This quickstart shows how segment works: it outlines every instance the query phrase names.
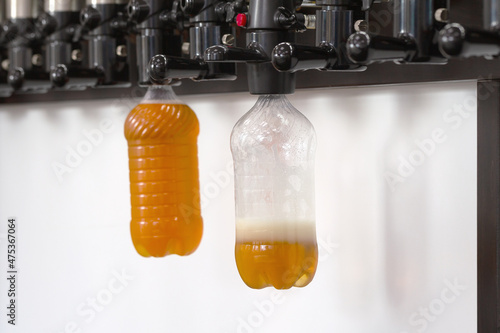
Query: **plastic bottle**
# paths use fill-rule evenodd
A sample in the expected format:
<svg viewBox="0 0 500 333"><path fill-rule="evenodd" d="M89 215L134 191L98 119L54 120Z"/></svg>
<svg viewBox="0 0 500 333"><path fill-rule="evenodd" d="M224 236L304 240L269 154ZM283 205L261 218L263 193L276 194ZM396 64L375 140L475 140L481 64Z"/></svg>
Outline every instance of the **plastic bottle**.
<svg viewBox="0 0 500 333"><path fill-rule="evenodd" d="M126 120L125 127L125 136L128 142L131 201L132 208L131 233L133 243L138 253L145 257L161 257L171 254L188 255L195 251L201 240L203 229L203 224L200 209L199 178L198 170L197 139L199 132L199 122L194 112L186 105L178 99L170 86L151 86L141 103L131 111Z"/></svg>
<svg viewBox="0 0 500 333"><path fill-rule="evenodd" d="M262 95L252 109L240 119L234 128L231 137L231 148L233 156L235 173L236 223L236 242L235 253L238 270L242 279L249 287L258 289L273 285L277 289L287 289L293 286L302 287L310 283L315 274L318 257L315 224L314 179L314 159L316 143L315 131L308 119L293 107L284 95Z"/></svg>

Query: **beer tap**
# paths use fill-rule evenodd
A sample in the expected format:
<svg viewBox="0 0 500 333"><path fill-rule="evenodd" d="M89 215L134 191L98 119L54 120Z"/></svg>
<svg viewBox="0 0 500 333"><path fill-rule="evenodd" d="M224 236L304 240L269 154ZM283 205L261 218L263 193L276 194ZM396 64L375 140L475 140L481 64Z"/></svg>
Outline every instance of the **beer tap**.
<svg viewBox="0 0 500 333"><path fill-rule="evenodd" d="M439 46L443 55L449 58L467 58L477 56L487 57L488 58L500 56L500 0L483 0L483 6L484 12L483 29L479 29L466 27L458 23L451 23L445 26L441 31L439 35Z"/></svg>
<svg viewBox="0 0 500 333"><path fill-rule="evenodd" d="M139 80L138 78L139 85L144 86L150 85L151 82L148 71L148 64L152 57L158 54L167 54L173 56L181 56L182 41L180 34L175 32L183 29L183 20L180 11L178 2L170 0L131 0L128 5L128 11L129 19L134 25L137 35L137 61Z"/></svg>
<svg viewBox="0 0 500 333"><path fill-rule="evenodd" d="M6 29L4 29L4 25L6 22L6 16L5 3L3 0L0 4L0 97L8 97L12 94L13 90L7 83L8 65L9 59L8 61L7 42L10 38L7 35Z"/></svg>
<svg viewBox="0 0 500 333"><path fill-rule="evenodd" d="M302 14L282 13L282 19L290 21L296 20L303 21L306 28L316 29L316 46L297 45L286 42L278 44L274 49L272 55L272 62L275 68L281 71L297 71L314 69L323 70L344 70L355 71L364 70L365 67L353 63L348 58L346 52L346 42L349 37L354 31L355 18L361 19L363 14L363 9L368 5L358 1L346 0L318 0L315 5L322 6L316 12L315 16L303 15L304 19L296 16Z"/></svg>
<svg viewBox="0 0 500 333"><path fill-rule="evenodd" d="M445 14L447 10L446 1L438 0L394 0L394 32L393 37L373 35L366 32L357 32L349 37L347 45L347 52L350 59L356 63L367 64L377 62L394 61L400 63L409 63L443 64L447 61L440 53L436 40L436 36L446 20Z"/></svg>
<svg viewBox="0 0 500 333"><path fill-rule="evenodd" d="M19 92L46 92L50 89L51 85L48 79L48 75L43 69L42 45L43 39L37 31L35 27L35 19L38 15L38 2L31 0L8 0L6 4L7 11L6 16L8 20L4 27L3 32L8 54L8 73L7 80L10 86L15 90Z"/></svg>
<svg viewBox="0 0 500 333"><path fill-rule="evenodd" d="M54 87L68 89L83 89L89 86L96 86L100 73L89 69L85 66L82 51L83 53L84 42L80 39L75 41L75 35L80 27L78 23L80 15L80 11L85 4L85 0L69 0L65 1L53 0L46 0L44 4L44 12L39 16L36 24L38 30L45 38L45 71L51 74L49 76Z"/></svg>
<svg viewBox="0 0 500 333"><path fill-rule="evenodd" d="M305 17L296 14L296 8L303 2L295 0L252 0L249 5L248 12L238 14L236 20L237 25L247 29L246 37L247 47L243 48L226 45L218 45L209 47L205 52L204 59L207 63L246 63L250 94L292 94L295 89L295 74L291 72L279 72L273 66L271 57L275 46L283 42L295 43L295 31L305 29Z"/></svg>
<svg viewBox="0 0 500 333"><path fill-rule="evenodd" d="M87 5L80 13L80 21L81 25L73 38L73 42L82 39L88 44L87 49L83 56L84 65L90 70L95 72L99 78L97 87L110 85L117 86L130 86L130 76L127 52L129 45L127 38L128 28L128 23L126 15L126 10L127 0L86 0Z"/></svg>
<svg viewBox="0 0 500 333"><path fill-rule="evenodd" d="M246 10L246 5L244 1L196 0L181 0L180 7L185 16L189 17L190 26L189 31L189 59L158 54L151 59L149 66L149 73L152 80L156 83L166 83L181 79L191 79L196 81L219 80L236 80L236 65L232 63L206 63L203 58L205 50L212 46L222 43L234 44L234 28L230 25L238 12Z"/></svg>

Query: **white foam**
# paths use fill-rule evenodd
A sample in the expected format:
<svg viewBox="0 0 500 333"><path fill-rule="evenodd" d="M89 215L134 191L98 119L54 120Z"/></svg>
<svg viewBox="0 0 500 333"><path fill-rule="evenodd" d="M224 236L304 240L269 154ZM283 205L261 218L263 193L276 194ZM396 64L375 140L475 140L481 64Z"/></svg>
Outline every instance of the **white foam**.
<svg viewBox="0 0 500 333"><path fill-rule="evenodd" d="M276 241L299 242L316 242L316 230L314 221L284 221L268 220L238 219L236 222L236 242L261 241Z"/></svg>

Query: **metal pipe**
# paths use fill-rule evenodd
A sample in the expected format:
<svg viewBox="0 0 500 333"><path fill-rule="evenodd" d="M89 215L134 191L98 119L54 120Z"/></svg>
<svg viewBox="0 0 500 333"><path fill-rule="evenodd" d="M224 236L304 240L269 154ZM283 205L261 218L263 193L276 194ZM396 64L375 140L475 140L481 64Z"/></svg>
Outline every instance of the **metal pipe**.
<svg viewBox="0 0 500 333"><path fill-rule="evenodd" d="M421 33L426 34L428 31L433 30L433 12L434 8L433 4L433 0L396 0L394 3L394 37L401 37L410 36L418 41L422 38Z"/></svg>
<svg viewBox="0 0 500 333"><path fill-rule="evenodd" d="M44 3L44 10L47 12L74 12L79 11L83 8L85 4L85 0L45 0Z"/></svg>
<svg viewBox="0 0 500 333"><path fill-rule="evenodd" d="M125 4L129 2L128 0L86 0L86 4L89 5L98 5L115 4Z"/></svg>
<svg viewBox="0 0 500 333"><path fill-rule="evenodd" d="M334 7L333 9L321 9L316 12L316 46L327 44L334 46L337 50L340 45L346 41L349 36L353 33L352 29L353 25L353 11L344 9L339 9Z"/></svg>
<svg viewBox="0 0 500 333"><path fill-rule="evenodd" d="M218 44L222 39L223 34L221 26L210 23L205 23L195 27L190 28L190 55L191 59L203 59L204 51L209 47Z"/></svg>
<svg viewBox="0 0 500 333"><path fill-rule="evenodd" d="M411 62L428 62L430 61L440 63L444 62L444 60L434 47L436 31L434 25L434 0L396 0L394 3L394 37L414 42L418 48L414 58L409 60Z"/></svg>
<svg viewBox="0 0 500 333"><path fill-rule="evenodd" d="M496 31L500 30L500 0L484 0L483 3L484 28L487 30L491 30Z"/></svg>
<svg viewBox="0 0 500 333"><path fill-rule="evenodd" d="M5 5L5 1L0 1L0 24L6 21L6 14Z"/></svg>
<svg viewBox="0 0 500 333"><path fill-rule="evenodd" d="M32 18L36 17L38 10L38 2L34 0L7 0L6 4L6 8L7 12L6 13L7 19L23 19Z"/></svg>

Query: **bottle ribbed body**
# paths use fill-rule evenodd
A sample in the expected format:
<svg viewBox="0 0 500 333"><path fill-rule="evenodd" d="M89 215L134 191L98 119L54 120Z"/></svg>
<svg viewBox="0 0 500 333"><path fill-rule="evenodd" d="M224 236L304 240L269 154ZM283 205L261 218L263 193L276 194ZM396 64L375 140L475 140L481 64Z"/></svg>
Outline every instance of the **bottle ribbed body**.
<svg viewBox="0 0 500 333"><path fill-rule="evenodd" d="M125 125L125 134L128 144L131 203L131 237L137 252L143 256L163 257L170 254L187 255L195 251L201 241L203 226L200 208L197 140L199 132L199 124L195 113L186 105L176 99L171 90L167 94L159 89L169 90L171 87L162 87L147 94L145 98L128 116Z"/></svg>
<svg viewBox="0 0 500 333"><path fill-rule="evenodd" d="M258 289L270 286L280 289L287 289L293 286L302 287L311 282L316 270L318 255L315 224L314 181L314 159L316 140L314 129L311 123L289 103L284 95L261 96L256 104L236 125L232 132L231 141L235 172L236 228L236 240L235 253L238 270L242 279L249 287Z"/></svg>

